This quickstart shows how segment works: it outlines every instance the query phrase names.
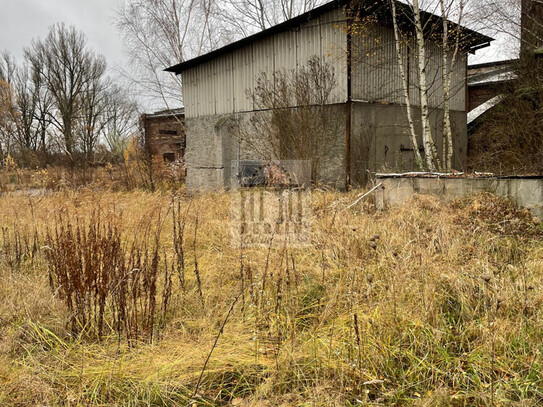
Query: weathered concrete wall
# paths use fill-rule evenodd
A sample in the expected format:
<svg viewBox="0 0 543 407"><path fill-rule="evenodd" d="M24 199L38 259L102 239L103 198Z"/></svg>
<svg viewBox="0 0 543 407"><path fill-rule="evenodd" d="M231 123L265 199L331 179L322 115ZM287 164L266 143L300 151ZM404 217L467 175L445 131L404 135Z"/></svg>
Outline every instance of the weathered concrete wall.
<svg viewBox="0 0 543 407"><path fill-rule="evenodd" d="M268 137L256 127L251 125L251 121L257 118L261 126L269 112L249 112L235 114L192 117L186 119L187 139L186 161L187 165L187 188L192 189L220 189L230 187L232 160L262 160L270 157L272 150L263 139ZM405 110L403 106L361 103L353 103L352 108L351 161L351 177L353 185L363 185L377 172L395 172L416 170ZM324 184L338 188L343 188L345 184L345 130L346 104L325 106L324 115L328 121L335 121L335 125L329 127L331 134L323 135L324 146L318 167L318 180ZM454 169L463 170L466 164L467 140L466 113L453 111L451 115L455 138L454 147ZM442 152L442 111L434 110L431 117L431 122L438 152ZM277 159L288 159L292 157L271 157ZM419 133L421 123L416 123Z"/></svg>
<svg viewBox="0 0 543 407"><path fill-rule="evenodd" d="M272 147L264 140L267 136L258 130L259 126L267 122L265 117L270 112L249 112L234 114L186 118L187 140L186 160L187 164L187 189L192 190L217 190L229 187L232 183L232 161L263 160L268 158L281 159L290 159L282 157L274 157ZM324 184L339 188L345 186L345 105L332 105L324 107L328 121L337 121L337 126L333 126L333 133L326 135L327 140L322 150L323 154L318 163L319 173L318 179ZM257 117L260 124L255 126L250 122Z"/></svg>
<svg viewBox="0 0 543 407"><path fill-rule="evenodd" d="M543 178L434 178L412 177L401 177L397 178L378 178L378 182L383 184L384 188L377 191L376 200L377 208L382 209L391 205L400 205L405 203L415 194L423 194L434 195L445 201L484 192L490 192L513 201L518 206L532 211L537 216L543 219Z"/></svg>
<svg viewBox="0 0 543 407"><path fill-rule="evenodd" d="M405 107L396 105L353 103L353 119L351 149L352 171L351 178L355 184L363 185L367 182L369 173L384 172L398 172L418 170L415 165L414 154L410 136ZM457 170L465 170L467 157L467 116L465 112L457 111L451 111L451 121L454 140L453 168ZM442 158L443 142L442 121L443 113L441 109L433 109L430 119L438 153ZM421 125L420 120L415 120L416 131L421 134ZM421 117L419 108L413 108L414 118ZM419 148L422 149L422 138L418 138Z"/></svg>

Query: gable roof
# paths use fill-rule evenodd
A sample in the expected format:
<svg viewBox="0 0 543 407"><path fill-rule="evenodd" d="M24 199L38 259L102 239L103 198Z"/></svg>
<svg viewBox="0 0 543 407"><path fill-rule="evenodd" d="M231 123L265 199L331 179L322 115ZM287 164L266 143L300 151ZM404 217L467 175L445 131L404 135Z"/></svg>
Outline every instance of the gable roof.
<svg viewBox="0 0 543 407"><path fill-rule="evenodd" d="M334 0L330 2L284 22L230 44L208 53L167 68L163 71L175 73L177 76L184 71L242 47L263 38L295 28L308 21L316 18L330 11L340 8L346 7L354 2L361 3L368 3L368 0ZM471 52L489 45L493 38L489 37L467 28L463 27L464 33L464 38ZM388 8L388 4L386 0L374 0L373 3L365 4L365 9L368 15L374 13L378 13L387 18L383 12L383 8ZM396 1L398 9L398 17L403 20L403 26L412 24L406 13L409 9L408 5ZM434 25L442 26L441 19L439 16L423 11L421 14L423 22L430 22ZM454 26L457 24L450 23Z"/></svg>

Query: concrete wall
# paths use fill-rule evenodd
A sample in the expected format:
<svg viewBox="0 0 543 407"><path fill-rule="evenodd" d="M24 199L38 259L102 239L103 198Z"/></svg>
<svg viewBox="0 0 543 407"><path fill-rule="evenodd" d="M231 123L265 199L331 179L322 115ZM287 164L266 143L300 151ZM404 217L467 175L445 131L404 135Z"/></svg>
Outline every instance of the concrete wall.
<svg viewBox="0 0 543 407"><path fill-rule="evenodd" d="M454 178L439 178L406 177L402 178L381 178L376 181L383 184L384 188L377 191L376 199L377 207L381 209L391 205L400 205L405 203L415 194L426 194L438 196L442 200L446 201L483 192L490 192L513 201L517 206L531 210L537 216L543 219L543 178L537 178Z"/></svg>
<svg viewBox="0 0 543 407"><path fill-rule="evenodd" d="M353 103L353 119L351 145L351 165L352 171L351 178L354 184L363 185L367 182L369 173L384 172L400 172L418 170L415 165L413 148L409 131L405 107L396 105ZM451 121L453 130L454 144L453 167L457 170L465 170L467 157L467 117L465 112L459 111L451 111ZM442 129L442 109L432 109L430 119L438 153L442 155L443 146ZM420 120L415 122L417 133L421 133ZM414 117L420 117L420 111L414 107ZM419 148L422 149L422 139L419 138Z"/></svg>
<svg viewBox="0 0 543 407"><path fill-rule="evenodd" d="M192 190L217 190L230 187L232 183L232 162L239 160L264 160L268 158L281 159L289 159L284 157L273 157L273 149L266 140L267 135L261 133L251 122L257 118L261 124L266 122L266 116L271 112L247 112L237 114L194 117L186 118L187 140L186 158L187 168L187 189ZM322 149L323 154L319 166L319 180L328 185L339 188L345 185L345 105L329 105L321 108L325 110L325 116L330 121L334 121L338 124L333 127L333 133L326 135L327 140Z"/></svg>
<svg viewBox="0 0 543 407"><path fill-rule="evenodd" d="M228 115L215 115L186 118L186 125L188 137L186 154L187 170L187 188L192 189L220 189L230 187L232 160L261 160L270 157L272 150L266 142L264 133L250 124L257 117L262 123L271 112L248 112ZM351 177L353 185L365 185L371 175L383 171L395 172L416 170L404 106L392 105L353 103L351 146ZM324 143L318 178L324 184L339 188L344 187L345 177L345 126L346 104L324 106L324 115L327 121L335 121L336 125L330 127L332 134L323 135ZM467 144L466 112L451 112L455 137L454 167L459 170L465 168ZM441 126L442 111L435 109L432 114L431 122L437 137L437 146L439 153L442 149ZM278 159L288 159L293 157L271 157Z"/></svg>

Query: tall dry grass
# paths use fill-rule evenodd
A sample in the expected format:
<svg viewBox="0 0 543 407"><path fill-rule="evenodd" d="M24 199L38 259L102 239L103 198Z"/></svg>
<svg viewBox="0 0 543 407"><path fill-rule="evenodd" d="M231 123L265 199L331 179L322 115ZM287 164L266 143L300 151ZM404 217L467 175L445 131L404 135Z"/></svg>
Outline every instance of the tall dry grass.
<svg viewBox="0 0 543 407"><path fill-rule="evenodd" d="M488 194L445 205L430 197L417 197L406 206L378 213L369 202L343 212L356 195L314 191L312 247L302 249L288 248L241 249L230 246L229 194L210 194L192 197L155 193L107 193L67 191L31 199L16 195L0 198L0 212L5 220L16 216L17 222L6 223L0 263L0 379L0 402L4 405L233 405L256 406L296 405L535 406L543 402L543 385L541 381L543 230L533 217ZM134 270L143 270L137 283ZM134 326L145 335L134 335Z"/></svg>

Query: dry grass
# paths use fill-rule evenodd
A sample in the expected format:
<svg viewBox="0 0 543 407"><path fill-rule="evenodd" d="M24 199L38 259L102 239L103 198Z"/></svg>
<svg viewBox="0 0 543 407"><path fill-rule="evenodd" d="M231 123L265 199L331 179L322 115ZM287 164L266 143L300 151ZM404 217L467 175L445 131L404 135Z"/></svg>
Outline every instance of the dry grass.
<svg viewBox="0 0 543 407"><path fill-rule="evenodd" d="M0 198L4 232L0 240L0 405L112 405L367 406L538 406L543 402L541 364L543 309L543 231L527 213L513 209L508 203L486 194L444 206L432 197L416 197L409 205L377 213L369 203L340 213L356 195L317 191L313 195L313 247L306 249L236 249L230 246L230 195L210 194L193 197L141 192L117 193L69 190L35 198L10 195ZM92 335L73 334L73 315L55 283L51 291L48 275L54 264L47 255L54 229L77 224L86 235L100 213L101 224L111 226L128 261L134 242L149 241L149 254L158 253L154 340L120 341L115 328L115 286L105 295L103 334L100 342ZM227 313L243 286L244 290L214 349L214 345ZM109 233L105 225L102 233L95 254L105 250ZM199 391L192 397L205 361L213 348ZM163 310L164 281L172 281L167 308ZM161 224L160 241L152 240Z"/></svg>

